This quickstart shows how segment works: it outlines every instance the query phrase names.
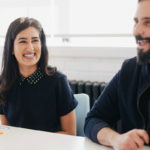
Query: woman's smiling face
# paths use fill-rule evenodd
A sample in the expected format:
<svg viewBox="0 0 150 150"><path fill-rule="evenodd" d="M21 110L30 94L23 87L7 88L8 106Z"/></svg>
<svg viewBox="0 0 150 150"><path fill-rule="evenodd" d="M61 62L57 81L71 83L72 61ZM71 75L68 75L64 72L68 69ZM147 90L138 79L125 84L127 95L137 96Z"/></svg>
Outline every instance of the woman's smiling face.
<svg viewBox="0 0 150 150"><path fill-rule="evenodd" d="M25 29L18 33L14 41L14 46L13 53L18 63L19 70L20 69L22 69L24 67L32 67L36 69L37 68L37 64L41 56L41 44L39 32L36 28L32 27L29 27Z"/></svg>

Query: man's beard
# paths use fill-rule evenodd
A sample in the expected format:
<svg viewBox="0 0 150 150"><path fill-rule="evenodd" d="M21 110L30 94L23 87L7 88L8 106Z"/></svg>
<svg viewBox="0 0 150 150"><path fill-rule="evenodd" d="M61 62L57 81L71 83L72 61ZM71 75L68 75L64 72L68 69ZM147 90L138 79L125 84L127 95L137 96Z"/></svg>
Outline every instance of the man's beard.
<svg viewBox="0 0 150 150"><path fill-rule="evenodd" d="M138 48L137 49L137 61L139 64L150 63L150 49L147 49L149 50L145 52L144 53L142 49Z"/></svg>
<svg viewBox="0 0 150 150"><path fill-rule="evenodd" d="M139 64L150 63L150 49L149 49L145 52L143 52L143 49L137 48L137 61ZM149 43L150 45L150 38L149 37L145 38L144 38L139 35L135 37L136 39L137 44L139 42L137 41L143 40L147 40Z"/></svg>

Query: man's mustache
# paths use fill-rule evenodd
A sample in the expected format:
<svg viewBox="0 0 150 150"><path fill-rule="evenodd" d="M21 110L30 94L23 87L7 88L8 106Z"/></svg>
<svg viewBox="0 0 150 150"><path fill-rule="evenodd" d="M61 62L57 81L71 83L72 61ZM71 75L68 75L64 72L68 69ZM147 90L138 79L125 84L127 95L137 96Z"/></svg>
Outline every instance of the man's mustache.
<svg viewBox="0 0 150 150"><path fill-rule="evenodd" d="M149 42L150 44L150 37L143 38L142 36L138 35L136 37L135 35L136 42L140 41L141 40L145 40Z"/></svg>

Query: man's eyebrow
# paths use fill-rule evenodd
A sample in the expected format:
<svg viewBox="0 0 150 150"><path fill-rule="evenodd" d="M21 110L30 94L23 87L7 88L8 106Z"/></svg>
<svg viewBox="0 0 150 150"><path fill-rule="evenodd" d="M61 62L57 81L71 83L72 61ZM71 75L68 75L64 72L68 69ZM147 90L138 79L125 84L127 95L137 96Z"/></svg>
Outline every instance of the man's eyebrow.
<svg viewBox="0 0 150 150"><path fill-rule="evenodd" d="M150 17L143 17L142 20L150 20Z"/></svg>
<svg viewBox="0 0 150 150"><path fill-rule="evenodd" d="M150 20L150 17L142 17L141 20ZM132 19L136 22L139 20L137 19L139 18L135 17Z"/></svg>

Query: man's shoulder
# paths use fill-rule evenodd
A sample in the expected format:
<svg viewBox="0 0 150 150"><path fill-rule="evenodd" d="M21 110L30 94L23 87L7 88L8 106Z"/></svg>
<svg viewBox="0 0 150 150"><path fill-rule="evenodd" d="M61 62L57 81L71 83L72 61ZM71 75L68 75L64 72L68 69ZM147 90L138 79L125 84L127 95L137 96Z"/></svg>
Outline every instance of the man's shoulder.
<svg viewBox="0 0 150 150"><path fill-rule="evenodd" d="M132 57L132 58L127 59L123 62L123 66L128 66L133 67L137 65L138 65L136 57Z"/></svg>
<svg viewBox="0 0 150 150"><path fill-rule="evenodd" d="M132 57L134 58L126 59L123 63L121 69L122 70L127 70L128 72L138 69L140 65L137 63L137 61L136 57Z"/></svg>
<svg viewBox="0 0 150 150"><path fill-rule="evenodd" d="M139 75L141 68L140 70L141 67L138 63L136 57L135 57L128 59L123 62L120 72L122 78L126 80L129 79L134 78Z"/></svg>

